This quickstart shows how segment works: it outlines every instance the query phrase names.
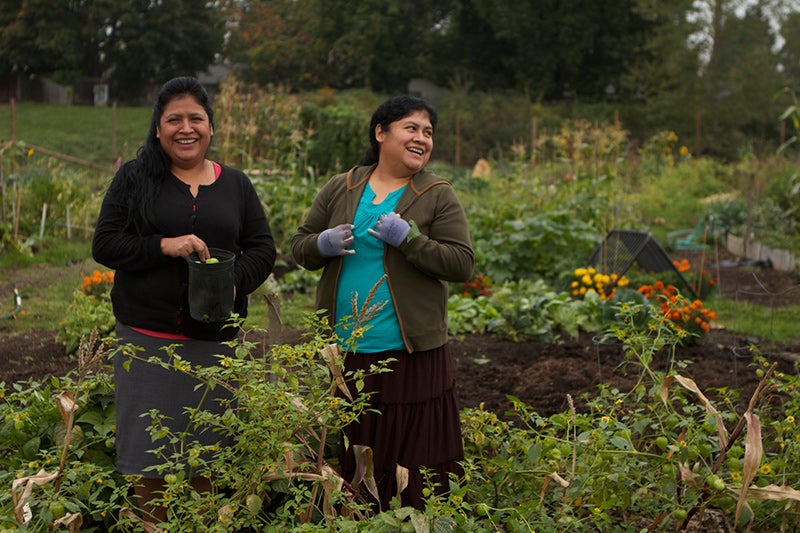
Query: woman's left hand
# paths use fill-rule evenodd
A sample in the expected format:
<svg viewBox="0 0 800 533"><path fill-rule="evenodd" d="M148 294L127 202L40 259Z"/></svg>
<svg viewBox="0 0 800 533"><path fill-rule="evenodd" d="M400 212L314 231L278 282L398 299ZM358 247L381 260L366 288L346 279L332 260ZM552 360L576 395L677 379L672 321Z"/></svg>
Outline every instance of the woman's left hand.
<svg viewBox="0 0 800 533"><path fill-rule="evenodd" d="M375 226L375 229L369 227L368 232L372 235L380 239L394 247L398 247L408 235L410 228L409 223L403 219L395 212L391 212L381 216Z"/></svg>

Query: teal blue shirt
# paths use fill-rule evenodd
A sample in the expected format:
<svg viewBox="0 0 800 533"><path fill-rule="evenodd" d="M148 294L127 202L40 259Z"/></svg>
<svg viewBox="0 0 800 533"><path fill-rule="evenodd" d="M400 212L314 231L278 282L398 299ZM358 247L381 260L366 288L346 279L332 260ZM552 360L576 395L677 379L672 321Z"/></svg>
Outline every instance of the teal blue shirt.
<svg viewBox="0 0 800 533"><path fill-rule="evenodd" d="M354 241L351 247L356 253L344 257L336 298L336 333L344 341L350 338L353 325L353 294L357 296L357 310L359 313L370 292L378 281L385 273L383 258L385 242L369 234L367 230L374 227L380 216L394 210L405 187L392 192L379 204L374 204L375 194L368 184L359 202L353 223L354 227L353 231ZM360 326L368 326L361 338L357 339L356 351L360 353L371 353L404 349L404 345L387 281L385 279L378 287L371 301L371 305L384 303L383 308L370 320ZM349 317L345 328L340 323L343 317Z"/></svg>

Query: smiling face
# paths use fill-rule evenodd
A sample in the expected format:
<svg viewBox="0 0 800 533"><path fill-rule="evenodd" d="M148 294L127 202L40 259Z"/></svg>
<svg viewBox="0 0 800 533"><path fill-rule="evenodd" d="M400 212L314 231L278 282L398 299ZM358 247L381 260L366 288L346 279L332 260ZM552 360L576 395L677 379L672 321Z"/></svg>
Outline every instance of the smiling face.
<svg viewBox="0 0 800 533"><path fill-rule="evenodd" d="M375 130L376 139L380 145L379 160L379 166L394 170L393 174L399 176L407 176L421 170L429 161L433 147L433 128L427 111L421 110L415 110L408 115L391 123L385 131L379 123Z"/></svg>
<svg viewBox="0 0 800 533"><path fill-rule="evenodd" d="M168 156L173 166L181 168L191 168L203 163L213 135L213 130L208 115L202 106L190 94L173 99L165 106L156 130L157 137L162 147Z"/></svg>

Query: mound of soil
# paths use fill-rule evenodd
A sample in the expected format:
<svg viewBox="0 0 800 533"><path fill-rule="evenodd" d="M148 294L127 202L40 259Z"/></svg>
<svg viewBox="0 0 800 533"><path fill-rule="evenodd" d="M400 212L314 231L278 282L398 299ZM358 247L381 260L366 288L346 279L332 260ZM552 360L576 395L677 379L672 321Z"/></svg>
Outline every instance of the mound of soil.
<svg viewBox="0 0 800 533"><path fill-rule="evenodd" d="M512 407L507 395L518 398L545 416L568 408L568 394L580 410L584 395L593 395L599 383L607 383L623 391L630 390L638 376L637 370L623 366L625 359L620 346L600 344L590 335L553 344L534 340L514 342L487 335L469 335L462 338L453 338L450 345L455 367L458 392L462 407L483 407L501 415ZM693 378L702 390L718 387L734 388L740 392L740 400L745 406L759 381L751 364L750 344L757 343L762 354L779 363L781 371L795 373L794 363L800 356L800 345L778 346L764 340L743 338L724 330L715 330L694 345L678 348L675 359L692 361L683 374ZM689 258L692 263L702 260L719 276L719 290L727 297L773 307L778 313L781 306L798 304L800 291L795 274L774 270L768 266L736 261L730 257L711 259L695 255ZM63 346L56 341L54 330L36 330L13 334L0 321L0 381L11 382L48 375L60 375L74 368L77 363L65 355ZM662 354L653 364L654 369L665 369L669 363L669 354ZM282 342L292 342L299 337L298 332L282 333Z"/></svg>

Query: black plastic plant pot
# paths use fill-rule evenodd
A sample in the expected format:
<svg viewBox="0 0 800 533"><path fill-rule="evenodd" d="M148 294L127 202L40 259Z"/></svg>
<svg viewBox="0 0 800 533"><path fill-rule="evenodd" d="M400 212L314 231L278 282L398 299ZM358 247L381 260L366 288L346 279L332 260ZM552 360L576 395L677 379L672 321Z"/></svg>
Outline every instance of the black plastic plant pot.
<svg viewBox="0 0 800 533"><path fill-rule="evenodd" d="M211 259L203 263L195 252L187 256L188 268L188 295L190 315L193 319L204 322L218 322L228 320L233 310L234 298L234 270L235 254L226 250L210 248Z"/></svg>

